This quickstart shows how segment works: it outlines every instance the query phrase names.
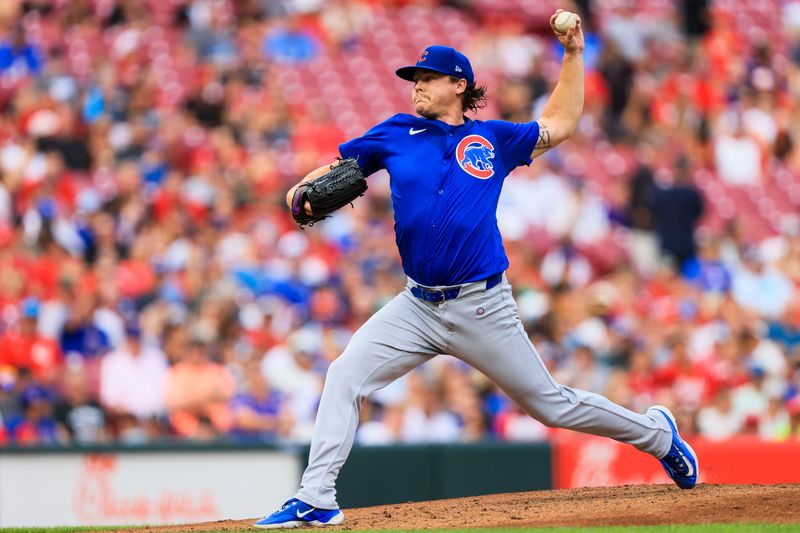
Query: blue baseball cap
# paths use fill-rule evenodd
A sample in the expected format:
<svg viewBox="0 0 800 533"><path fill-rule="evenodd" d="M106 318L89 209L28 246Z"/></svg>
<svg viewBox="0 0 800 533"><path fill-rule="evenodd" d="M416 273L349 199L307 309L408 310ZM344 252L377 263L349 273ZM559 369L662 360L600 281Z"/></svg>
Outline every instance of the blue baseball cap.
<svg viewBox="0 0 800 533"><path fill-rule="evenodd" d="M470 62L466 56L453 48L439 45L433 45L424 50L417 61L416 65L403 67L396 70L397 76L405 80L414 81L414 75L417 69L423 69L441 73L447 75L465 79L469 85L474 84L474 75Z"/></svg>
<svg viewBox="0 0 800 533"><path fill-rule="evenodd" d="M133 323L125 324L125 333L127 337L137 339L141 338L142 334L141 327L137 324Z"/></svg>

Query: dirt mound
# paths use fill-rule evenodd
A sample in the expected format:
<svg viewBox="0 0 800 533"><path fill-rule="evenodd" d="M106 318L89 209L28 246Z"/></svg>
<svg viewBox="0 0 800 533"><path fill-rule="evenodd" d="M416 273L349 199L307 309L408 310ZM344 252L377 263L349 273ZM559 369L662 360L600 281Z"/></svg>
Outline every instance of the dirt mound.
<svg viewBox="0 0 800 533"><path fill-rule="evenodd" d="M354 530L373 529L399 529L575 526L692 524L697 523L800 523L800 484L766 485L702 485L685 492L671 485L632 485L620 487L604 487L503 494L345 510L345 524L334 529ZM253 520L229 521L145 529L154 533L168 533L180 531L206 532L250 529Z"/></svg>

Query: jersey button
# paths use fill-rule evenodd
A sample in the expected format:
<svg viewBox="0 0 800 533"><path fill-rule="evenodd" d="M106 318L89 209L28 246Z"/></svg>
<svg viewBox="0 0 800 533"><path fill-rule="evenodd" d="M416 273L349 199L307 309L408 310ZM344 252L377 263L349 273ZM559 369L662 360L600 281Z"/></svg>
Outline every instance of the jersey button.
<svg viewBox="0 0 800 533"><path fill-rule="evenodd" d="M433 223L431 227L434 228L437 226L434 224Z"/></svg>
<svg viewBox="0 0 800 533"><path fill-rule="evenodd" d="M442 161L443 164L446 164L447 162L446 158L445 160L444 158Z"/></svg>
<svg viewBox="0 0 800 533"><path fill-rule="evenodd" d="M439 195L443 194L444 190L443 192L443 189L439 189L441 190L438 190L438 194L441 194Z"/></svg>

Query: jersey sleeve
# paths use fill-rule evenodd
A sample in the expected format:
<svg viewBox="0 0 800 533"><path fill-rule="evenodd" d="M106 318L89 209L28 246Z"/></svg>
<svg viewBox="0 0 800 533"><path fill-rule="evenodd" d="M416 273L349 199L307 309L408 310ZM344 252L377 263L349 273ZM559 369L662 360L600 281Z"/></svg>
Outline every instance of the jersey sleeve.
<svg viewBox="0 0 800 533"><path fill-rule="evenodd" d="M390 137L390 122L395 118L393 117L373 127L363 135L350 140L344 143L339 146L339 152L342 158L354 157L366 177L384 168L384 162L386 155Z"/></svg>
<svg viewBox="0 0 800 533"><path fill-rule="evenodd" d="M496 120L487 122L493 130L498 144L497 151L501 154L508 169L512 169L522 165L530 165L532 161L531 155L538 139L539 133L539 124L535 121L527 123L514 123L503 121Z"/></svg>

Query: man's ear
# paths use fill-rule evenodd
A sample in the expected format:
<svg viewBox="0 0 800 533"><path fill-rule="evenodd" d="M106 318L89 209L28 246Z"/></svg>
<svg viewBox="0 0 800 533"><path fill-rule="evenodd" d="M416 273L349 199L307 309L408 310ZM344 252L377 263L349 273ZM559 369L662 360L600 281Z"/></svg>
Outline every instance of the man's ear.
<svg viewBox="0 0 800 533"><path fill-rule="evenodd" d="M466 90L467 84L466 80L462 78L460 79L459 79L457 83L456 94L459 95L464 94Z"/></svg>

